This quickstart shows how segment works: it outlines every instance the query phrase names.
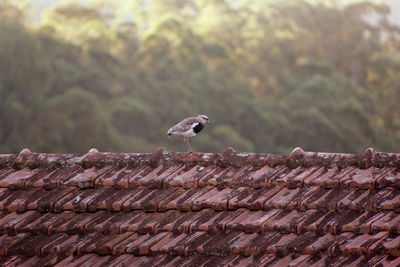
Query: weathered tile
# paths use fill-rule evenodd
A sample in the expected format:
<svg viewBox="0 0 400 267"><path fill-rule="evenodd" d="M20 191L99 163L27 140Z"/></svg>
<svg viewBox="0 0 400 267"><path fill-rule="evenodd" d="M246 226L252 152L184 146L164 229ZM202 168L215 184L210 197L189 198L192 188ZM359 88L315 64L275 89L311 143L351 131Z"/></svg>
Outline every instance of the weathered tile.
<svg viewBox="0 0 400 267"><path fill-rule="evenodd" d="M95 187L97 188L104 187L111 188L109 187L116 188L128 188L128 182L130 178L145 168L149 166L146 165L138 166L133 167L131 166L119 167L117 166L112 168L106 173L96 178L95 183Z"/></svg>
<svg viewBox="0 0 400 267"><path fill-rule="evenodd" d="M269 220L272 217L279 212L278 210L262 211L252 211L245 209L241 209L234 212L234 214L237 216L225 224L225 229L229 230L242 231L248 233L258 232L265 231L265 222Z"/></svg>
<svg viewBox="0 0 400 267"><path fill-rule="evenodd" d="M327 160L336 157L346 161L347 156L343 154L322 158L308 159L301 163L307 152L294 162L290 158L277 156L272 166L264 164L274 155L245 154L231 152L220 158L216 153L214 160L197 162L199 155L173 154L163 151L159 160L151 155L137 159L135 154L98 154L105 159L95 164L84 162L84 169L80 164L81 156L71 156L71 162L47 166L43 163L18 170L8 167L0 169L0 254L7 258L0 261L22 266L39 265L77 265L88 264L92 266L159 266L250 266L254 265L283 266L370 266L382 264L397 266L400 246L399 231L400 192L397 181L398 167L383 164L381 155L379 167L359 168L356 155L350 155L351 164L336 164ZM118 164L114 165L113 157L118 157ZM230 157L235 160L234 164L229 162ZM126 159L129 163L121 164Z"/></svg>
<svg viewBox="0 0 400 267"><path fill-rule="evenodd" d="M335 242L332 244L330 246L327 250L327 254L331 256L338 254L342 251L341 249L346 246L347 243L352 242L356 236L356 235L352 233L344 232L344 233L336 235L335 236Z"/></svg>
<svg viewBox="0 0 400 267"><path fill-rule="evenodd" d="M140 212L131 217L131 220L125 220L121 225L119 221L118 224L120 224L120 232L130 231L131 232L137 232L141 234L152 233L157 233L161 231L161 229L160 228L156 229L155 226L158 221L163 219L165 215L165 213L148 213Z"/></svg>
<svg viewBox="0 0 400 267"><path fill-rule="evenodd" d="M303 255L299 256L295 255L288 255L285 257L280 258L276 258L276 260L269 265L272 266L277 266L275 267L282 266L294 267L301 266L311 257L308 255Z"/></svg>
<svg viewBox="0 0 400 267"><path fill-rule="evenodd" d="M175 199L171 199L169 203L165 203L167 202L165 200L161 200L161 204L163 207L163 209L176 209L182 211L187 211L192 210L194 201L198 200L200 197L212 190L216 188L215 187L207 186L208 187L200 188L201 189L194 188L187 190L183 191L181 195L177 196ZM168 200L168 197L164 198Z"/></svg>
<svg viewBox="0 0 400 267"><path fill-rule="evenodd" d="M353 220L349 220L348 217L353 217L353 214L349 214L346 218L346 222L343 222L340 228L341 230L346 232L361 233L372 233L372 224L376 221L380 219L385 216L385 213L377 212L366 211L361 215L357 217ZM352 213L356 214L358 213L354 212Z"/></svg>
<svg viewBox="0 0 400 267"><path fill-rule="evenodd" d="M163 238L154 244L150 247L150 254L158 254L160 253L169 254L184 255L184 245L182 245L182 241L186 239L188 235L188 234L184 233L180 234L169 233Z"/></svg>
<svg viewBox="0 0 400 267"><path fill-rule="evenodd" d="M16 222L13 228L13 229L16 233L27 232L33 233L36 234L47 233L44 228L47 222L52 221L53 217L56 215L52 213L48 213L42 214L38 212L32 212L30 217L26 217L22 220Z"/></svg>
<svg viewBox="0 0 400 267"><path fill-rule="evenodd" d="M375 167L371 167L360 172L355 172L355 173L351 178L350 186L355 187L357 187L363 189L373 189L375 188L376 180L383 176L385 176L388 172L392 170L392 166L386 166L381 168ZM345 183L348 181L344 181Z"/></svg>
<svg viewBox="0 0 400 267"><path fill-rule="evenodd" d="M0 214L0 235L6 233L10 228L9 226L11 221L14 220L18 220L20 215L15 212L2 211Z"/></svg>
<svg viewBox="0 0 400 267"><path fill-rule="evenodd" d="M125 261L130 257L134 257L133 255L125 254L121 255L113 256L111 260L107 262L107 266L114 267L119 266L123 266L124 262Z"/></svg>
<svg viewBox="0 0 400 267"><path fill-rule="evenodd" d="M373 251L377 244L382 242L389 234L388 232L378 232L378 233L374 235L366 234L354 236L354 237L355 238L346 240L346 241L340 248L341 252L346 252L350 254L371 254L371 250Z"/></svg>
<svg viewBox="0 0 400 267"><path fill-rule="evenodd" d="M400 169L397 167L393 167L392 169L387 172L376 179L375 184L376 188L393 187L399 189L400 189Z"/></svg>
<svg viewBox="0 0 400 267"><path fill-rule="evenodd" d="M238 169L238 167L231 166L226 168L214 166L210 165L212 166L209 166L203 170L202 171L202 176L198 177L197 180L198 187L201 187L214 186L218 185L218 181L222 181L222 177L226 177L229 175L233 175ZM221 187L223 187L222 184Z"/></svg>
<svg viewBox="0 0 400 267"><path fill-rule="evenodd" d="M246 166L238 167L229 167L224 171L213 177L212 179L208 180L208 185L225 188L228 187L232 187L236 188L241 186L243 185L241 177L242 177L247 174L245 173L250 173L253 168L253 166L249 166L245 165Z"/></svg>
<svg viewBox="0 0 400 267"><path fill-rule="evenodd" d="M148 215L142 211L138 210L127 213L125 213L129 215L119 222L119 228L118 232L121 233L125 233L123 232L129 231L134 232L132 231L137 231L138 227L138 223L143 217L147 217Z"/></svg>
<svg viewBox="0 0 400 267"><path fill-rule="evenodd" d="M389 212L385 213L381 213L379 214L386 215L381 217L377 220L373 222L371 226L372 232L384 231L388 231L394 233L400 234L400 214L398 213L392 212Z"/></svg>
<svg viewBox="0 0 400 267"><path fill-rule="evenodd" d="M274 186L276 187L262 188L261 188L253 190L249 189L248 192L247 196L244 196L244 198L238 199L234 205L238 208L244 208L252 210L260 210L265 209L264 203L282 190L286 189L284 188L286 187Z"/></svg>
<svg viewBox="0 0 400 267"><path fill-rule="evenodd" d="M170 188L157 189L143 190L140 194L136 194L132 197L124 201L122 205L122 209L126 212L133 210L140 209L146 211L157 211L158 207L158 203L162 200L168 197L169 195L174 193L177 188L172 187Z"/></svg>
<svg viewBox="0 0 400 267"><path fill-rule="evenodd" d="M204 210L193 212L194 211L183 212L179 211L175 211L171 217L168 217L170 220L163 223L162 228L160 228L164 231L168 231L176 233L190 233L196 230L194 226L193 227L194 222L198 220L199 218L203 218L206 217L210 218L216 214L207 209L202 209Z"/></svg>
<svg viewBox="0 0 400 267"><path fill-rule="evenodd" d="M170 194L158 202L158 211L161 212L168 211L166 210L178 209L177 204L177 200L181 199L186 193L190 193L188 192L191 190L180 187L178 187ZM193 190L192 192L196 192L198 190L194 189Z"/></svg>
<svg viewBox="0 0 400 267"><path fill-rule="evenodd" d="M208 211L207 213L195 220L191 220L190 227L190 232L199 231L216 232L225 231L226 227L227 224L238 216L240 213L228 211L215 212L213 211Z"/></svg>
<svg viewBox="0 0 400 267"><path fill-rule="evenodd" d="M336 166L335 166L331 168L322 168L318 170L307 178L306 180L305 178L304 184L310 186L318 186L326 188L337 188L342 185L344 179L354 172L355 168L353 167L349 167L343 168Z"/></svg>
<svg viewBox="0 0 400 267"><path fill-rule="evenodd" d="M398 267L400 264L400 257L396 256L394 256L390 255L385 257L380 261L379 261L377 265L378 267L380 263L382 266L389 267Z"/></svg>
<svg viewBox="0 0 400 267"><path fill-rule="evenodd" d="M164 232L153 235L147 234L137 236L139 238L134 238L135 236L133 236L118 244L115 248L116 250L120 250L124 252L125 253L131 253L135 255L148 255L150 251L150 247L152 246L167 236L172 233L165 232Z"/></svg>
<svg viewBox="0 0 400 267"><path fill-rule="evenodd" d="M95 186L95 180L99 177L103 175L112 169L112 166L106 166L101 168L95 167L91 167L93 168L83 170L83 171L70 176L71 177L66 177L66 179L62 179L63 186L64 185L69 187L90 188L94 188Z"/></svg>
<svg viewBox="0 0 400 267"><path fill-rule="evenodd" d="M36 266L53 266L55 265L66 258L65 256L54 254L49 254L51 255L43 256L37 256L31 257L26 260L21 261L17 266L23 267ZM19 256L22 260L24 257L20 255L19 254L18 258ZM6 265L9 266L13 266L11 265Z"/></svg>
<svg viewBox="0 0 400 267"><path fill-rule="evenodd" d="M355 191L360 189L348 188L338 188L330 189L320 188L312 194L299 202L300 209L305 210L311 209L328 210L337 210L337 203L342 200L347 196Z"/></svg>
<svg viewBox="0 0 400 267"><path fill-rule="evenodd" d="M303 184L305 179L315 173L319 173L321 168L321 167L317 166L315 167L311 167L309 168L300 166L294 169L284 169L286 170L281 172L277 175L275 175L270 179L270 183L274 185L283 186L290 188L294 188L301 187Z"/></svg>
<svg viewBox="0 0 400 267"><path fill-rule="evenodd" d="M400 257L400 237L399 235L391 234L392 235L388 235L385 239L383 239L381 243L380 243L372 249L378 250L383 248L384 252L392 256Z"/></svg>
<svg viewBox="0 0 400 267"><path fill-rule="evenodd" d="M74 245L79 242L79 238L80 239L78 235L70 235L59 233L55 234L51 235L57 238L50 240L42 245L40 250L42 255L50 255L54 254L66 256L70 256L74 254L76 252L76 248Z"/></svg>
<svg viewBox="0 0 400 267"><path fill-rule="evenodd" d="M64 187L63 181L67 180L72 177L83 171L82 167L76 166L72 167L64 168L57 168L53 170L49 170L43 175L39 175L35 176L35 179L30 179L25 182L25 188L35 187L36 188L42 188L48 190Z"/></svg>
<svg viewBox="0 0 400 267"><path fill-rule="evenodd" d="M176 173L166 178L165 178L163 182L165 186L177 186L185 188L194 188L198 187L198 179L209 172L215 168L211 166L207 167L196 165L194 166L187 166Z"/></svg>
<svg viewBox="0 0 400 267"><path fill-rule="evenodd" d="M317 236L317 239L313 242L304 247L303 248L302 253L314 255L323 252L327 251L334 243L335 241L335 236L329 233L328 234Z"/></svg>
<svg viewBox="0 0 400 267"><path fill-rule="evenodd" d="M185 165L181 164L178 165L166 166L161 165L157 168L146 174L143 172L133 178L134 182L137 186L145 186L149 188L162 188L163 186L163 180L172 175L173 176L174 175L185 168ZM132 181L131 183L132 177L129 182L131 185Z"/></svg>
<svg viewBox="0 0 400 267"><path fill-rule="evenodd" d="M262 225L262 231L278 231L284 233L297 233L305 232L306 228L302 223L306 220L313 216L313 214L317 214L319 211L312 210L304 212L300 212L296 210L272 210L274 211Z"/></svg>
<svg viewBox="0 0 400 267"><path fill-rule="evenodd" d="M6 210L10 212L17 211L18 211L20 203L22 202L30 196L35 193L40 192L40 189L22 190L11 190L4 188L2 188L0 192L0 210Z"/></svg>
<svg viewBox="0 0 400 267"><path fill-rule="evenodd" d="M271 167L267 165L262 168L258 170L250 176L248 178L250 182L255 188L264 187L272 187L273 185L271 181L273 180L274 176L277 176L282 174L283 173L288 173L292 170L289 169L284 166L281 166Z"/></svg>
<svg viewBox="0 0 400 267"><path fill-rule="evenodd" d="M26 210L37 210L40 212L51 212L54 206L57 201L65 196L70 193L72 189L67 188L69 189L57 190L44 190L42 189L31 195L21 202L19 206L19 211Z"/></svg>
<svg viewBox="0 0 400 267"><path fill-rule="evenodd" d="M107 238L107 240L100 242L99 241L96 245L96 253L99 255L107 255L111 254L114 249L114 247L128 239L134 235L135 235L135 233L129 232L124 232L126 233L118 234L109 234L106 236L111 236L111 238Z"/></svg>
<svg viewBox="0 0 400 267"><path fill-rule="evenodd" d="M10 174L15 173L17 170L13 168L9 167L5 168L0 169L0 185L4 185L0 187L9 188L5 185L9 184L9 182L7 182L7 178L11 177L10 176ZM27 171L26 169L24 172Z"/></svg>
<svg viewBox="0 0 400 267"><path fill-rule="evenodd" d="M9 256L17 254L18 250L18 245L20 245L25 241L30 240L32 236L31 235L30 233L19 233L21 234L13 235L1 235L0 238L0 256ZM30 256L31 256L35 255L33 250L30 254Z"/></svg>
<svg viewBox="0 0 400 267"><path fill-rule="evenodd" d="M284 209L290 209L299 208L301 202L309 196L316 192L320 188L314 187L308 187L304 188L294 188L296 189L285 188L266 201L264 204L265 209L277 208Z"/></svg>
<svg viewBox="0 0 400 267"><path fill-rule="evenodd" d="M45 169L37 168L36 169L24 168L24 169L13 171L15 172L10 172L4 173L6 174L1 177L0 184L0 188L6 188L19 189L23 188L26 181L27 180L32 178L33 177L40 175L41 172L45 172Z"/></svg>
<svg viewBox="0 0 400 267"><path fill-rule="evenodd" d="M194 200L192 206L192 210L199 210L205 208L211 208L215 210L226 210L228 206L228 202L229 198L235 195L235 190L230 188L220 188L214 187L214 188L210 190L206 193L200 196Z"/></svg>
<svg viewBox="0 0 400 267"><path fill-rule="evenodd" d="M297 194L298 196L302 188L290 189L285 187L276 194L270 198L265 201L263 209L281 208L279 209L288 208L294 208L299 204L294 200L293 202L292 200Z"/></svg>
<svg viewBox="0 0 400 267"><path fill-rule="evenodd" d="M90 266L94 264L98 261L98 256L93 254L85 254L87 255L83 255L80 257L72 256L72 255L66 258L62 261L55 265L55 267L74 266L90 265Z"/></svg>
<svg viewBox="0 0 400 267"><path fill-rule="evenodd" d="M16 230L15 226L20 223L22 222L29 221L36 217L37 213L34 211L28 211L21 214L19 214L15 212L13 212L8 215L1 221L2 223L1 228L2 232L6 232L11 233L15 232Z"/></svg>
<svg viewBox="0 0 400 267"><path fill-rule="evenodd" d="M171 267L176 266L180 266L179 263L182 259L182 257L174 255L171 255L159 254L151 257L147 257L147 258L141 265L141 266L146 267L160 266Z"/></svg>
<svg viewBox="0 0 400 267"><path fill-rule="evenodd" d="M75 213L71 212L70 211L69 216L63 216L62 220L57 220L54 224L50 225L47 227L49 232L59 232L64 233L64 232L71 235L81 234L85 234L85 230L87 225L91 222L95 220L99 217L104 216L105 212L99 212L93 213L89 215L84 213L77 215L79 216L74 216Z"/></svg>
<svg viewBox="0 0 400 267"><path fill-rule="evenodd" d="M77 212L81 212L88 211L88 203L98 196L104 193L108 189L104 188L98 189L88 189L84 190L74 189L70 191L57 201L54 203L53 210L55 212L60 212L70 210Z"/></svg>
<svg viewBox="0 0 400 267"><path fill-rule="evenodd" d="M133 166L127 166L123 168L115 168L111 170L108 174L109 175L104 175L96 179L95 184L96 187L103 187L101 186L108 187L121 188L136 187L137 185L138 184L129 183L130 178L131 179L140 173L145 171L146 170L151 170L151 167L147 165L144 165L140 166L131 167Z"/></svg>

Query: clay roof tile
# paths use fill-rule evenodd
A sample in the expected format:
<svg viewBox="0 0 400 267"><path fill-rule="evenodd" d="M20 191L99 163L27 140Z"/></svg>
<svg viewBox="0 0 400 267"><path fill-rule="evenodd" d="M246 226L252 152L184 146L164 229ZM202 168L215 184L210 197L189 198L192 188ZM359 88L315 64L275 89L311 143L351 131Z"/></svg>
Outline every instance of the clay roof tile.
<svg viewBox="0 0 400 267"><path fill-rule="evenodd" d="M360 154L309 152L297 147L288 155L237 152L231 147L220 153L193 153L169 152L162 148L152 153L117 153L101 152L94 148L84 155L36 153L24 148L18 155L5 154L0 157L0 263L8 265L46 265L71 266L85 263L96 266L129 265L190 265L246 266L253 265L283 266L327 266L331 265L396 266L400 264L400 218L400 154L377 152L371 148Z"/></svg>

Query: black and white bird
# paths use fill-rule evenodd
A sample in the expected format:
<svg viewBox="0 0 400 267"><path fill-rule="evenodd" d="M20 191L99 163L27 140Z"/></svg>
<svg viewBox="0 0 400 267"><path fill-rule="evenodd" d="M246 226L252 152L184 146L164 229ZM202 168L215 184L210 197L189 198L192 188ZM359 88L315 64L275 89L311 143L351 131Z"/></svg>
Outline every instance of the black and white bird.
<svg viewBox="0 0 400 267"><path fill-rule="evenodd" d="M189 137L191 137L195 136L204 128L205 124L209 123L209 120L207 116L203 115L199 115L196 117L190 117L183 120L174 126L170 128L167 133L169 135L167 136L180 135L184 136L184 142L187 148L187 152L189 153L193 153L189 142Z"/></svg>

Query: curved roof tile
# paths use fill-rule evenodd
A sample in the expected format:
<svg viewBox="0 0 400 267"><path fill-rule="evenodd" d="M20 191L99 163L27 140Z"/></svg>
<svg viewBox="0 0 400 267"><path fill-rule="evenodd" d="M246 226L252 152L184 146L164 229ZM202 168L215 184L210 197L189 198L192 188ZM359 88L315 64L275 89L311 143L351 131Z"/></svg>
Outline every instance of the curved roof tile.
<svg viewBox="0 0 400 267"><path fill-rule="evenodd" d="M366 266L400 266L400 154L375 152L371 147L361 154L307 152L297 147L289 156L269 154L237 152L228 147L222 154L210 153L197 153L193 154L170 152L160 149L153 153L103 153L94 148L84 155L34 153L25 148L19 155L0 155L0 264L11 264L72 266L86 263L100 266L133 265L151 266L155 264L175 266L195 265L240 266L260 265L277 266L291 265L306 266L353 265Z"/></svg>

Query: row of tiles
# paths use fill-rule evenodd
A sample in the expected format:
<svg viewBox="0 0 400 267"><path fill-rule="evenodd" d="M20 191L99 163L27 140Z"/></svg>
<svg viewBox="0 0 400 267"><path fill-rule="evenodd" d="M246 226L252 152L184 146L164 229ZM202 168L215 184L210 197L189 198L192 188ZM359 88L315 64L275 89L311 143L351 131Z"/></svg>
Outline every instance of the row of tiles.
<svg viewBox="0 0 400 267"><path fill-rule="evenodd" d="M120 212L112 213L101 211L94 213L76 213L69 211L58 213L48 213L44 214L36 211L29 211L22 214L4 212L0 213L0 234L7 233L11 234L28 232L38 234L52 234L56 233L79 234L85 234L96 232L104 234L134 232L141 234L166 232L181 233L194 233L198 231L205 231L211 233L239 231L247 233L267 232L294 233L300 234L307 232L313 232L319 234L325 234L329 233L335 235L345 232L360 234L365 233L374 234L380 232L389 232L393 234L400 234L400 214L392 212L370 212L360 211L326 212L315 210L304 211L288 210L252 211L245 209L241 209L234 211L223 211L217 212L212 210L204 209L198 212L182 212L173 210L162 213L149 213L138 211L127 213Z"/></svg>
<svg viewBox="0 0 400 267"><path fill-rule="evenodd" d="M8 256L20 254L34 256L44 256L52 254L56 254L68 256L73 255L83 255L89 253L94 253L100 255L120 255L124 254L145 255L167 254L172 255L190 255L194 253L213 255L240 255L244 256L266 254L285 255L292 253L315 255L319 254L334 255L360 255L364 254L400 256L400 236L391 234L387 232L380 232L374 235L364 234L343 233L338 235L325 234L321 235L311 232L307 232L299 235L291 233L285 234L274 232L247 234L243 232L218 233L196 232L192 234L164 232L155 234L147 234L141 235L136 233L128 232L121 234L111 234L105 235L94 232L86 235L71 235L60 233L49 235L34 235L30 233L22 233L14 235L5 234L0 236L0 256Z"/></svg>
<svg viewBox="0 0 400 267"><path fill-rule="evenodd" d="M282 267L280 266L303 267L342 266L366 267L371 266L396 267L400 265L400 257L381 255L376 256L366 255L361 256L357 255L326 256L310 255L302 255L292 254L285 256L279 256L271 254L257 255L253 255L246 257L240 255L224 256L213 256L201 254L190 256L173 256L161 254L153 257L145 256L135 256L130 254L126 254L118 256L101 256L94 254L87 254L80 257L74 256L61 256L56 254L52 254L47 256L35 256L31 257L22 255L5 257L0 258L0 264L3 266L53 266L57 267L72 266L81 266L83 265L95 267L138 266L146 267L161 266L169 267L172 266L180 266L184 267L195 266L201 267L224 266L236 266L240 267L261 266Z"/></svg>
<svg viewBox="0 0 400 267"><path fill-rule="evenodd" d="M365 189L392 187L400 188L400 170L396 167L387 166L382 168L372 167L366 169L350 166L344 168L334 167L329 169L323 166L289 168L283 165L273 166L259 166L247 165L240 167L231 166L226 168L213 165L208 166L176 164L169 166L161 165L155 168L145 165L121 167L109 165L100 168L94 167L87 169L78 166L67 168L61 168L51 169L44 167L34 169L26 168L19 170L11 168L4 168L0 170L0 187L20 188L43 187L50 189L64 187L92 188L97 187L118 187L123 188L145 186L150 188L181 187L189 188L210 186L227 187L234 187L247 186L256 188L261 187L268 187L279 185L291 188L313 186L318 186L330 188L343 187L355 187Z"/></svg>
<svg viewBox="0 0 400 267"><path fill-rule="evenodd" d="M400 211L400 190L389 187L381 189L336 188L331 189L316 187L296 188L292 189L279 186L255 189L250 187L228 188L209 187L185 189L180 187L174 187L159 189L150 189L146 187L142 187L123 189L104 188L94 189L86 189L72 188L49 190L40 189L12 190L5 188L0 188L0 211L5 210L11 212L16 211L23 212L27 210L38 210L42 212L59 212L70 210L77 212L92 212L101 210L130 212L134 210L155 211L162 212L173 209L184 211L197 210L208 208L216 210L234 210L240 208L244 208L252 210L286 209L307 210L311 209L328 210L344 210L349 209L353 210L382 211Z"/></svg>

